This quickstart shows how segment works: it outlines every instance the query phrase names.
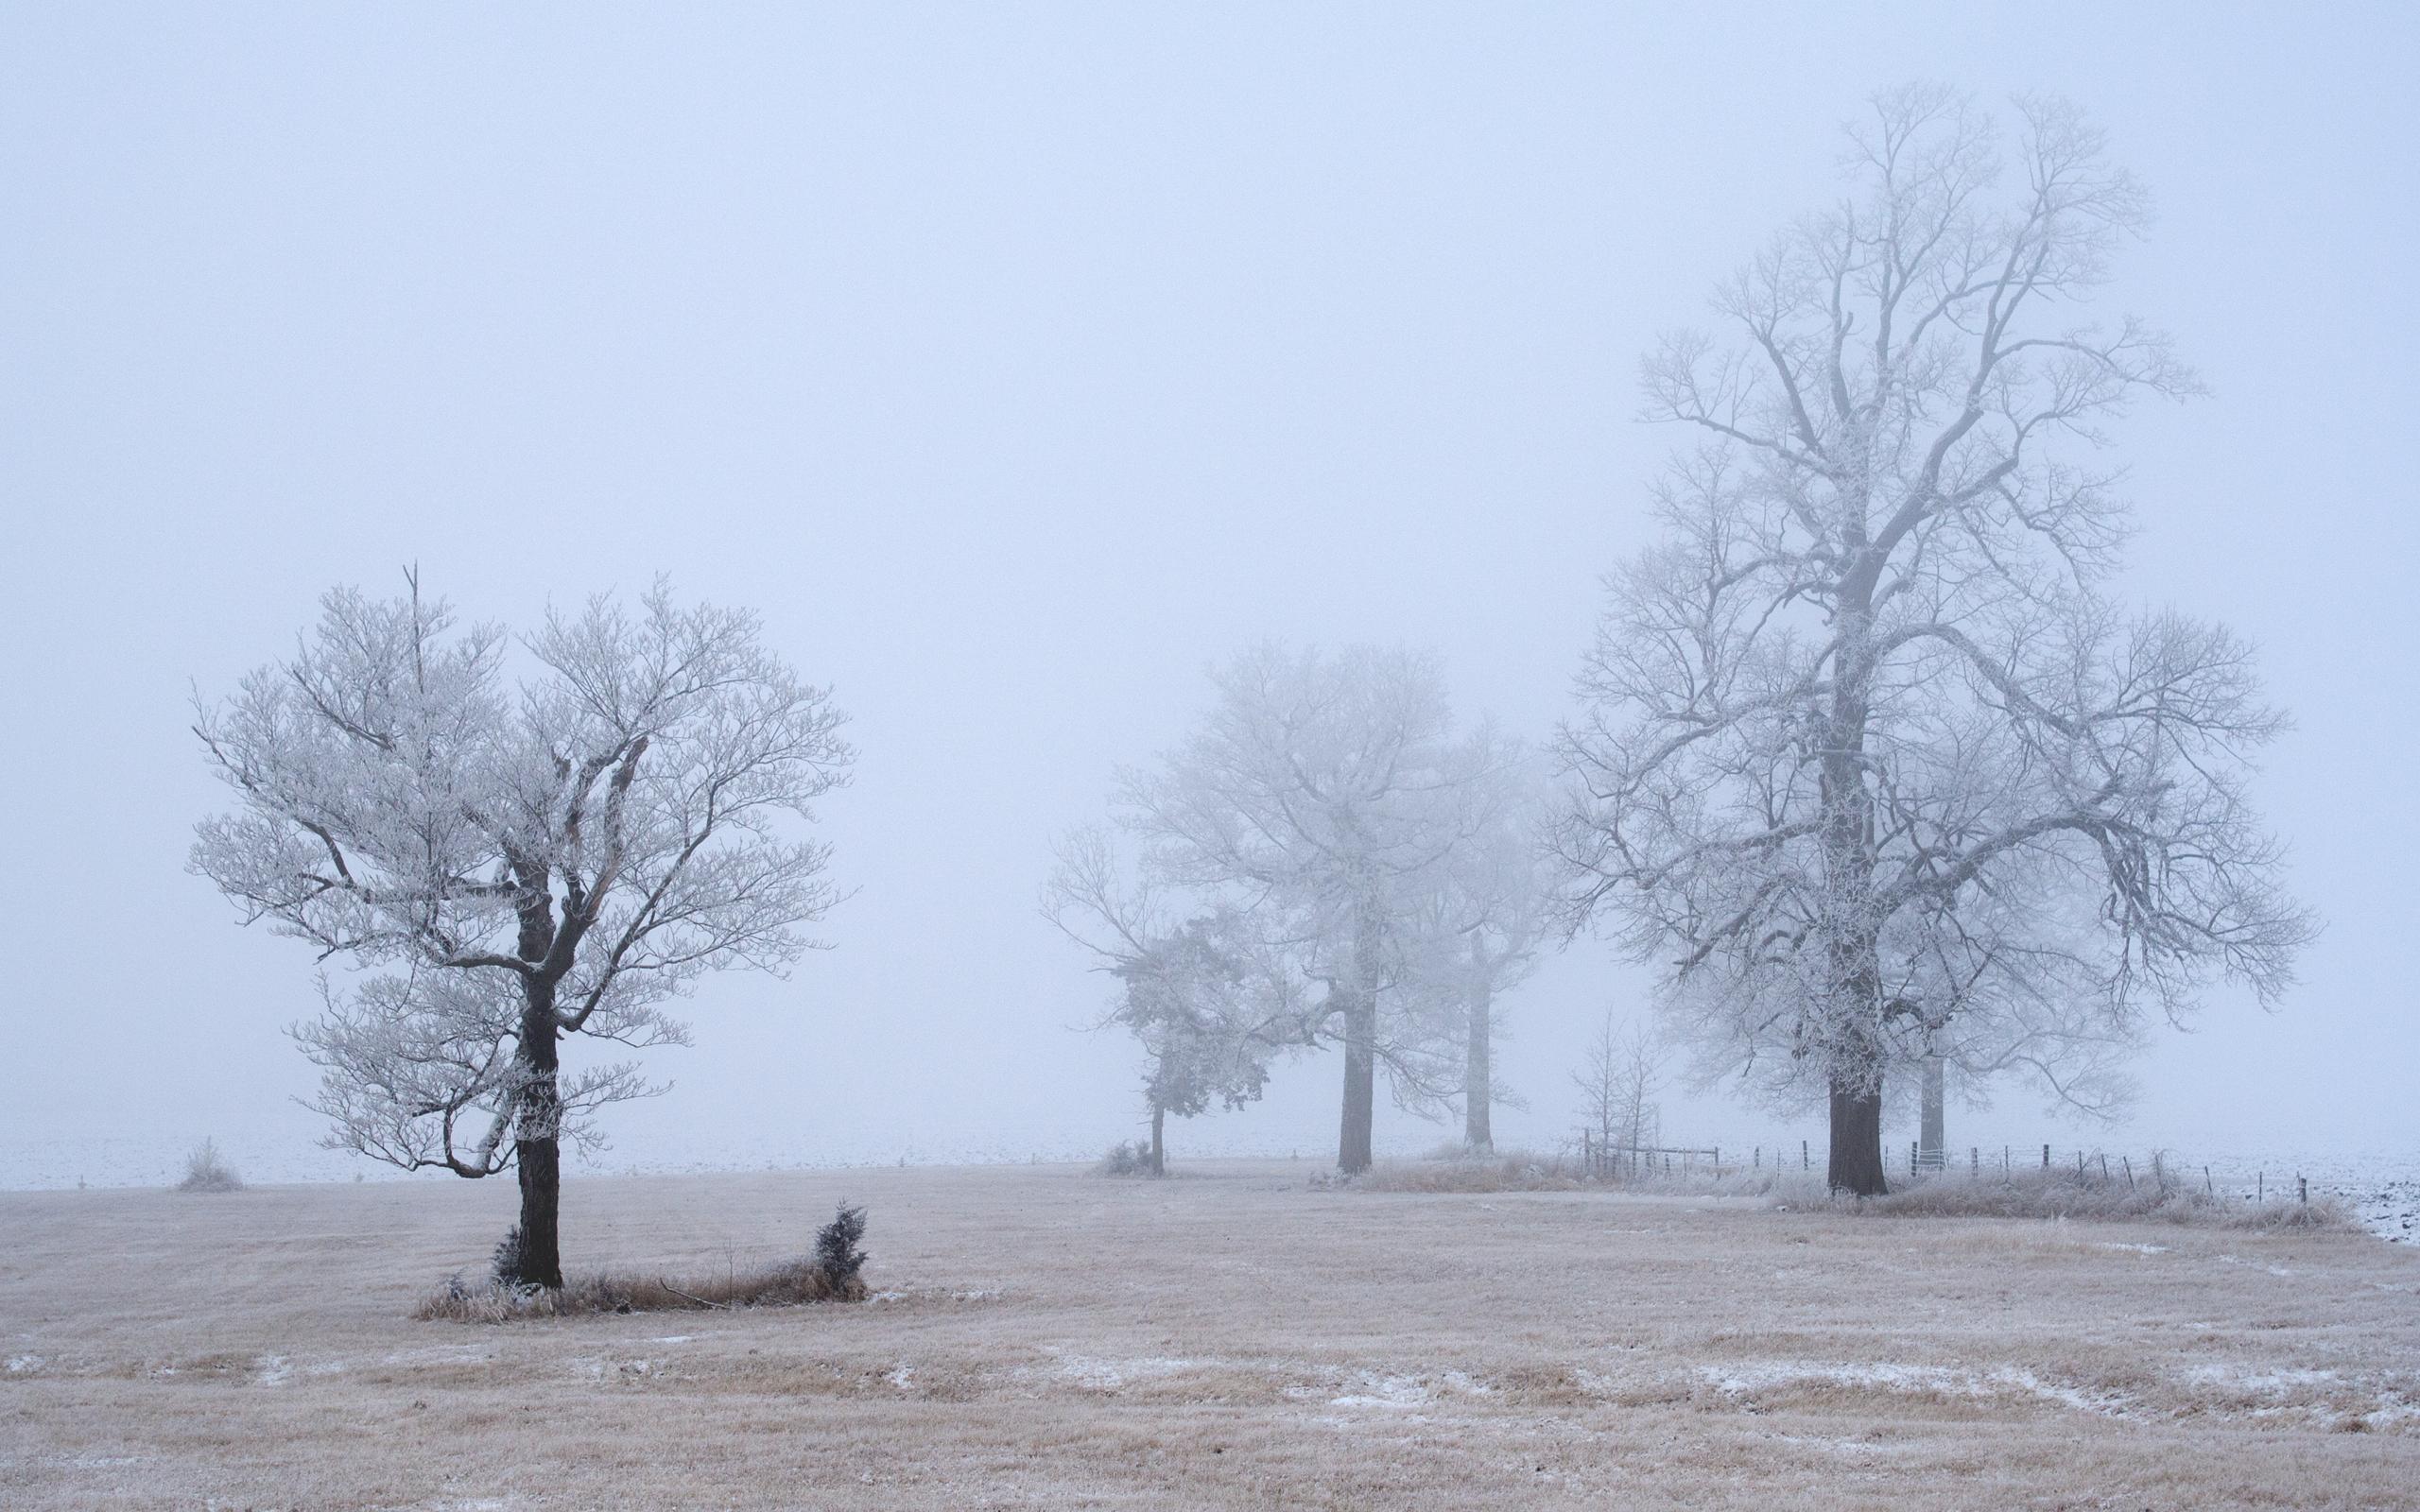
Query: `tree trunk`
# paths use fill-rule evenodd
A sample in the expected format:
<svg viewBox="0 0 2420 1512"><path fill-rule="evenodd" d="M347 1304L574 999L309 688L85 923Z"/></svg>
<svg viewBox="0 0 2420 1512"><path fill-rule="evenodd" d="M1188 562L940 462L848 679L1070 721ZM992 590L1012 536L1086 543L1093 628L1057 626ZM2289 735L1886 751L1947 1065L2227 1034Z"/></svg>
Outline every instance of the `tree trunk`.
<svg viewBox="0 0 2420 1512"><path fill-rule="evenodd" d="M1338 1169L1348 1176L1366 1171L1372 1163L1374 1085L1375 1004L1373 994L1357 988L1344 1009L1345 1053Z"/></svg>
<svg viewBox="0 0 2420 1512"><path fill-rule="evenodd" d="M1875 805L1864 757L1875 661L1873 599L1889 551L1875 548L1866 536L1864 500L1844 501L1845 544L1855 562L1839 585L1836 667L1827 728L1820 731L1822 819L1830 1000L1822 1004L1830 1094L1830 1188L1858 1195L1881 1194L1886 1189L1880 1140L1881 1000L1876 921L1873 918Z"/></svg>
<svg viewBox="0 0 2420 1512"><path fill-rule="evenodd" d="M1474 987L1468 1015L1464 1091L1466 1114L1465 1143L1475 1153L1492 1153L1491 1107L1492 1094L1491 993L1483 981Z"/></svg>
<svg viewBox="0 0 2420 1512"><path fill-rule="evenodd" d="M1345 1058L1340 1141L1339 1170L1348 1176L1365 1171L1372 1165L1377 1008L1378 964L1383 944L1383 927L1375 901L1365 895L1357 910L1353 954L1353 985L1343 1004Z"/></svg>
<svg viewBox="0 0 2420 1512"><path fill-rule="evenodd" d="M1878 1083L1870 1090L1835 1080L1829 1099L1830 1143L1828 1183L1831 1190L1859 1196L1880 1195L1888 1191L1881 1146L1881 1091Z"/></svg>
<svg viewBox="0 0 2420 1512"><path fill-rule="evenodd" d="M1942 1057L1932 1056L1925 1060L1922 1079L1919 1144L1919 1164L1927 1169L1943 1169L1945 1156L1945 1062Z"/></svg>
<svg viewBox="0 0 2420 1512"><path fill-rule="evenodd" d="M1165 1176L1164 1129L1166 1108L1156 1103L1151 1109L1151 1137L1150 1160L1150 1174L1156 1177Z"/></svg>
<svg viewBox="0 0 2420 1512"><path fill-rule="evenodd" d="M525 1083L516 1124L516 1166L521 1198L519 1281L555 1291L562 1286L558 1228L559 1217L561 1110L558 1085L558 1040L553 985L529 979L518 1054Z"/></svg>

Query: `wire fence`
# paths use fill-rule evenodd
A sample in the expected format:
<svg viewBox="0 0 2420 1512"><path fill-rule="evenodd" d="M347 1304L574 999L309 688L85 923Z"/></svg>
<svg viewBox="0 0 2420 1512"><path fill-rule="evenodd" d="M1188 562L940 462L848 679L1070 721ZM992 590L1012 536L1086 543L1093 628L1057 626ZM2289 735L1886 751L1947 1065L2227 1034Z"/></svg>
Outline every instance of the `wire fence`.
<svg viewBox="0 0 2420 1512"><path fill-rule="evenodd" d="M1887 1160L1888 1175L1899 1183L2014 1181L2050 1177L2105 1190L2165 1194L2193 1193L2212 1200L2309 1203L2313 1184L2305 1171L2237 1161L2197 1160L2162 1147L2143 1152L2078 1146L2062 1149L2050 1144L1928 1149L1910 1141L1903 1155ZM1747 1174L1801 1174L1829 1182L1829 1155L1819 1160L1811 1140L1732 1147L1727 1160L1721 1148L1629 1144L1593 1128L1582 1128L1566 1146L1585 1178L1616 1182L1687 1177L1720 1180Z"/></svg>

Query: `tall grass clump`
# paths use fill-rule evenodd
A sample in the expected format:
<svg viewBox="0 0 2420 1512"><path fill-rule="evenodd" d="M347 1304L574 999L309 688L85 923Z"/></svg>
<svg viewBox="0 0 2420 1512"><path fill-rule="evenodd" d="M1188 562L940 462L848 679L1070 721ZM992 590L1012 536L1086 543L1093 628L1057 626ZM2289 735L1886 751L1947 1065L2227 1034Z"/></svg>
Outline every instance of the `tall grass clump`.
<svg viewBox="0 0 2420 1512"><path fill-rule="evenodd" d="M1634 1172L1590 1171L1577 1155L1509 1152L1479 1156L1449 1145L1419 1160L1382 1161L1364 1174L1331 1184L1361 1191L1446 1194L1599 1190L1651 1195L1759 1199L1786 1209L1829 1209L1891 1217L1972 1217L2165 1222L2256 1230L2347 1230L2358 1227L2348 1208L2336 1196L2317 1194L2256 1203L2181 1181L2169 1175L2118 1177L2058 1168L1969 1175L1954 1171L1906 1177L1887 1194L1862 1199L1832 1194L1822 1174L1782 1165L1646 1167Z"/></svg>
<svg viewBox="0 0 2420 1512"><path fill-rule="evenodd" d="M680 1279L618 1272L570 1275L562 1290L550 1291L518 1281L520 1236L516 1227L497 1247L488 1280L467 1282L458 1272L414 1309L415 1319L488 1323L613 1314L723 1310L864 1300L870 1293L859 1273L867 1258L859 1244L867 1228L864 1209L844 1204L816 1236L813 1257L789 1260L745 1271L731 1269L717 1275Z"/></svg>
<svg viewBox="0 0 2420 1512"><path fill-rule="evenodd" d="M244 1184L239 1175L216 1149L214 1139L206 1138L187 1155L183 1175L177 1187L179 1191L203 1193L232 1192L241 1190Z"/></svg>
<svg viewBox="0 0 2420 1512"><path fill-rule="evenodd" d="M2333 1196L2251 1203L2172 1180L2119 1180L2054 1167L2043 1170L1972 1177L1945 1174L1919 1177L1884 1195L1862 1200L1862 1210L1893 1216L1964 1216L2169 1222L2250 1229L2335 1230L2355 1228L2351 1213Z"/></svg>

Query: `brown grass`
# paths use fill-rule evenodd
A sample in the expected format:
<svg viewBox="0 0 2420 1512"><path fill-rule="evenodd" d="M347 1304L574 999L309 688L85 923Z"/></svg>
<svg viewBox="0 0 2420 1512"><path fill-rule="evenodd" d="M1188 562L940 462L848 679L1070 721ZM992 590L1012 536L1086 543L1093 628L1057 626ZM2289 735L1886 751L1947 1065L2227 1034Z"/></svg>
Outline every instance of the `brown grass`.
<svg viewBox="0 0 2420 1512"><path fill-rule="evenodd" d="M1480 1158L1448 1150L1416 1161L1383 1161L1338 1185L1364 1192L1472 1194L1591 1190L1667 1196L1760 1199L1801 1210L1822 1208L1861 1215L2141 1222L2199 1225L2246 1230L2359 1231L2350 1211L2335 1196L2255 1203L2220 1197L2174 1181L2112 1179L2058 1170L1971 1177L1955 1173L1925 1175L1877 1198L1857 1199L1830 1193L1820 1176L1781 1168L1699 1167L1615 1178L1584 1176L1579 1162L1567 1156L1509 1151Z"/></svg>
<svg viewBox="0 0 2420 1512"><path fill-rule="evenodd" d="M864 1304L560 1314L483 1330L412 1321L429 1278L482 1259L513 1210L510 1182L406 1182L260 1188L228 1203L142 1192L0 1194L0 1504L15 1512L146 1512L216 1506L371 1512L852 1508L1339 1509L2048 1507L2420 1506L2420 1252L2331 1230L2249 1231L2124 1217L2070 1222L1939 1215L1910 1223L1776 1198L1583 1190L1472 1194L1312 1190L1304 1165L1195 1162L1184 1182L1099 1182L1068 1166L572 1180L565 1185L566 1260L588 1275L734 1278L778 1264L845 1189L879 1216Z"/></svg>
<svg viewBox="0 0 2420 1512"><path fill-rule="evenodd" d="M1524 1152L1506 1152L1486 1157L1455 1153L1416 1161L1382 1160L1342 1184L1364 1191L1453 1194L1579 1190L1589 1184L1579 1174L1578 1162L1557 1156L1541 1156Z"/></svg>
<svg viewBox="0 0 2420 1512"><path fill-rule="evenodd" d="M411 1314L416 1319L490 1323L596 1314L697 1311L730 1311L836 1301L859 1302L869 1296L864 1280L854 1276L837 1286L823 1269L809 1262L792 1262L738 1272L687 1277L676 1281L660 1277L607 1273L569 1276L561 1291L533 1290L498 1284L466 1285L458 1277L421 1301Z"/></svg>
<svg viewBox="0 0 2420 1512"><path fill-rule="evenodd" d="M2013 1177L1933 1176L1863 1204L1873 1211L1890 1215L2078 1219L2099 1221L2148 1221L2256 1230L2359 1231L2350 1211L2336 1197L2258 1204L2220 1198L2198 1188L2146 1180L2130 1184L2055 1171L2020 1174Z"/></svg>

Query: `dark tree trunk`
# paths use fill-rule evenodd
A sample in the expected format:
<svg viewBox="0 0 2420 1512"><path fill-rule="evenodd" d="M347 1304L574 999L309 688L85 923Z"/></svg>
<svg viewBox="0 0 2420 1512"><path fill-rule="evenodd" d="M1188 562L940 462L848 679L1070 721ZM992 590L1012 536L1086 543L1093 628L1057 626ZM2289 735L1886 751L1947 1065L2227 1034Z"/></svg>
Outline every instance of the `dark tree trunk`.
<svg viewBox="0 0 2420 1512"><path fill-rule="evenodd" d="M1375 998L1366 990L1357 990L1344 1008L1345 1053L1338 1169L1348 1176L1366 1171L1372 1163L1374 1081Z"/></svg>
<svg viewBox="0 0 2420 1512"><path fill-rule="evenodd" d="M1161 1177L1165 1175L1164 1127L1166 1113L1165 1108L1155 1104L1151 1109L1150 1167L1152 1177Z"/></svg>
<svg viewBox="0 0 2420 1512"><path fill-rule="evenodd" d="M1835 998L1821 1005L1829 1058L1830 1189L1858 1195L1877 1195L1887 1190L1880 1140L1880 978L1876 921L1868 917L1873 895L1875 805L1863 755L1874 666L1872 599L1884 557L1867 548L1861 526L1852 536L1861 558L1841 586L1837 669L1827 729L1821 731L1822 840L1824 852L1828 943Z"/></svg>
<svg viewBox="0 0 2420 1512"><path fill-rule="evenodd" d="M1492 1152L1491 1107L1492 1097L1491 992L1483 980L1475 985L1468 1011L1464 1092L1465 1102L1465 1143L1474 1152Z"/></svg>
<svg viewBox="0 0 2420 1512"><path fill-rule="evenodd" d="M1836 1081L1831 1090L1829 1104L1830 1144L1828 1184L1832 1191L1861 1196L1884 1194L1887 1189L1880 1137L1882 1096L1878 1084L1868 1090Z"/></svg>
<svg viewBox="0 0 2420 1512"><path fill-rule="evenodd" d="M556 1291L562 1285L559 1241L560 1141L562 1121L560 1098L556 988L562 968L548 965L558 936L546 867L516 858L515 875L523 889L518 905L518 955L533 969L523 977L524 1007L516 1060L522 1083L515 1120L515 1163L520 1194L518 1281Z"/></svg>
<svg viewBox="0 0 2420 1512"><path fill-rule="evenodd" d="M560 1142L562 1120L558 1078L558 1031L552 983L533 976L527 982L519 1051L520 1068L525 1080L516 1125L516 1163L520 1195L520 1282L555 1291L563 1285L559 1246Z"/></svg>

